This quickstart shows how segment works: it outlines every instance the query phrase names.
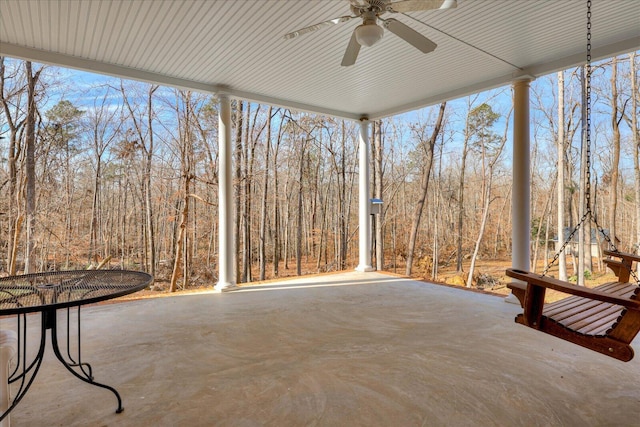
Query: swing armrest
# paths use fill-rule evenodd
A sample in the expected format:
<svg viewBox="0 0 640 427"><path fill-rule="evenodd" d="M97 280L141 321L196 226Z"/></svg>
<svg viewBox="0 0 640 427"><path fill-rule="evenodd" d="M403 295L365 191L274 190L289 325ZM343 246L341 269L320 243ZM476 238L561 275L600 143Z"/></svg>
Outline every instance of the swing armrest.
<svg viewBox="0 0 640 427"><path fill-rule="evenodd" d="M603 253L608 256L613 257L603 260L614 273L618 277L618 281L626 283L629 282L630 276L632 275L633 263L635 261L640 261L640 256L630 253L620 252L616 251L604 250Z"/></svg>
<svg viewBox="0 0 640 427"><path fill-rule="evenodd" d="M524 307L524 301L527 287L527 283L515 282L511 282L507 284L507 288L511 289L512 293L519 301L521 306Z"/></svg>
<svg viewBox="0 0 640 427"><path fill-rule="evenodd" d="M605 250L604 249L603 254L609 256L617 257L629 262L630 265L632 261L640 262L640 255L625 252L613 251L609 250Z"/></svg>
<svg viewBox="0 0 640 427"><path fill-rule="evenodd" d="M541 276L530 272L510 268L506 270L506 275L513 278L524 281L535 287L552 289L564 293L569 294L622 306L634 310L640 310L640 300L631 299L614 295L598 290L576 285L553 278Z"/></svg>

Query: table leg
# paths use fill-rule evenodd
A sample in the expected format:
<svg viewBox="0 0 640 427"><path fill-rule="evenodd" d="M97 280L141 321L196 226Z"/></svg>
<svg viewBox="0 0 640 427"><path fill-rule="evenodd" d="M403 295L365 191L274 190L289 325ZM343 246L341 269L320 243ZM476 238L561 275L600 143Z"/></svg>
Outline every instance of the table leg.
<svg viewBox="0 0 640 427"><path fill-rule="evenodd" d="M59 349L57 333L57 318L55 309L43 312L43 317L47 317L46 321L47 329L51 329L52 348L57 358L69 372L84 382L109 390L116 396L118 403L116 413L121 413L124 409L122 405L122 401L120 396L116 389L110 386L94 381L91 373L86 373L82 367L84 364L73 361L70 363L66 360ZM82 374L76 371L73 367L79 367Z"/></svg>
<svg viewBox="0 0 640 427"><path fill-rule="evenodd" d="M67 308L67 321L66 325L67 339L66 352L68 360L70 361L69 366L74 367L74 368L78 367L83 374L88 378L93 379L92 370L92 366L88 363L83 363L81 357L81 319L80 315L81 311L81 307L79 305L76 310L77 314L77 354L78 352L77 362L71 354L70 341L69 337L71 336L70 331L71 319L70 321L71 313L71 308ZM89 372L85 371L85 366L88 371Z"/></svg>
<svg viewBox="0 0 640 427"><path fill-rule="evenodd" d="M18 315L18 321L17 330L18 340L16 360L16 365L9 378L9 384L20 380L20 384L16 395L8 409L0 417L0 421L6 418L8 414L12 411L26 394L33 382L40 368L43 359L46 340L46 333L44 315L42 319L42 324L40 344L37 355L33 361L27 367L26 354L26 327L27 329L26 314Z"/></svg>

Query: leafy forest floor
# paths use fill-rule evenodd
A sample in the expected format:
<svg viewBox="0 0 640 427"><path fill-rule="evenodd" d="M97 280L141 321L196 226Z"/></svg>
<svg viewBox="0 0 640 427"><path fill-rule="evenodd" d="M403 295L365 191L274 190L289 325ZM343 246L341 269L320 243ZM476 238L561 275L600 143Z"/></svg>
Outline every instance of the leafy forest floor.
<svg viewBox="0 0 640 427"><path fill-rule="evenodd" d="M511 266L511 259L500 259L496 260L477 260L473 286L467 290L484 292L500 296L507 296L510 292L506 285L512 280L505 275L505 270ZM157 296L167 296L178 293L193 293L213 290L216 282L214 278L195 275L191 278L190 285L185 288L179 282L176 292L169 292L170 283L168 279L171 273L159 272L156 277L156 282L149 288L128 297L131 298L141 298ZM455 266L439 266L437 280L431 279L431 271L415 269L411 277L416 280L467 289L465 285L469 267L468 263L463 263L463 273L457 272ZM614 274L600 265L594 257L593 264L594 270L591 274L587 274L586 286L591 287L604 283L615 280ZM264 281L253 281L249 283L242 283L238 286L249 286L290 279L297 278L295 263L287 268L281 265L279 277L275 278L271 277ZM317 273L314 262L302 266L303 275L315 275L319 277L325 274L333 274L339 272ZM567 296L548 289L546 299L549 303ZM400 275L404 277L404 265L397 264L394 268L387 268L386 272ZM558 277L558 266L554 265L546 275ZM536 271L541 273L546 265L544 262L539 262ZM568 260L567 265L568 275L572 275L573 269L572 265ZM575 277L569 279L575 281Z"/></svg>

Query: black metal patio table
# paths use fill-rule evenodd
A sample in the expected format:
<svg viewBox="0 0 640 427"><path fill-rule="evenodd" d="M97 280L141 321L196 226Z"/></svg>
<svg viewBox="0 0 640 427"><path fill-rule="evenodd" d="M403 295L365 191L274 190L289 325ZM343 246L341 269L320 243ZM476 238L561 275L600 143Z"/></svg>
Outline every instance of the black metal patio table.
<svg viewBox="0 0 640 427"><path fill-rule="evenodd" d="M82 361L81 354L80 306L111 299L133 293L143 289L153 281L152 276L143 272L123 270L80 270L39 273L0 278L0 316L17 315L17 352L15 366L9 376L9 383L18 382L19 386L11 405L0 417L0 422L14 409L27 392L34 380L43 360L46 341L46 331L50 329L52 350L59 361L75 376L81 380L93 385L110 390L116 396L118 404L116 414L123 411L122 400L116 388L94 381L91 365ZM41 312L41 327L39 349L34 359L27 361L27 313ZM66 357L59 348L57 313L58 309L67 309L66 336ZM70 342L71 309L77 306L77 342L73 351Z"/></svg>

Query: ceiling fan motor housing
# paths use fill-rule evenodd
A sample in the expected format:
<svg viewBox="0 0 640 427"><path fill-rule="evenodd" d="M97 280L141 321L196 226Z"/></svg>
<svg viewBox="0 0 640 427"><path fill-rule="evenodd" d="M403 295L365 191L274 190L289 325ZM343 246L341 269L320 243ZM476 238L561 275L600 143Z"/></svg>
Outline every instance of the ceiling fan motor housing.
<svg viewBox="0 0 640 427"><path fill-rule="evenodd" d="M352 2L351 6L351 10L354 15L359 16L363 16L367 12L373 12L377 15L386 12L388 5L389 7L390 1L388 0L365 0L358 2Z"/></svg>

